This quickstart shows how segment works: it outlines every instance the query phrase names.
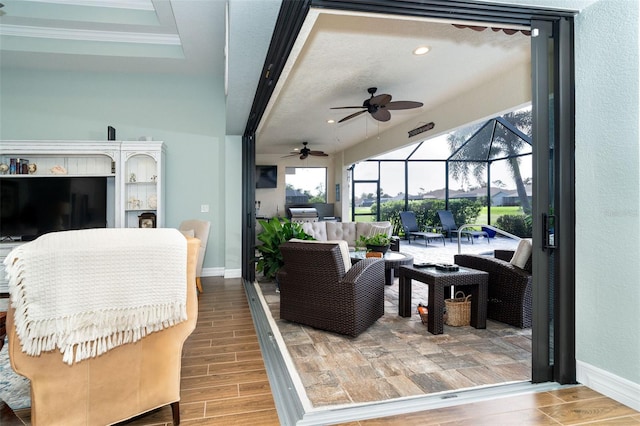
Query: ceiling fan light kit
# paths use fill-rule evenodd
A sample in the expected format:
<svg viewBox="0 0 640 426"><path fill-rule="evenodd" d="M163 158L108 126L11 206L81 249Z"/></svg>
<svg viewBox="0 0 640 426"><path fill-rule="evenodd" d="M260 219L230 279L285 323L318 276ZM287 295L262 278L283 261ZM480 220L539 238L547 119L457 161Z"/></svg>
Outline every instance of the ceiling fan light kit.
<svg viewBox="0 0 640 426"><path fill-rule="evenodd" d="M367 91L370 95L370 98L365 100L361 106L332 107L331 109L361 109L361 110L347 116L337 122L340 123L368 112L375 120L383 122L389 121L391 117L390 110L398 110L418 108L423 106L424 103L412 101L391 101L392 96L388 94L382 94L374 96L377 90L376 86L367 89Z"/></svg>

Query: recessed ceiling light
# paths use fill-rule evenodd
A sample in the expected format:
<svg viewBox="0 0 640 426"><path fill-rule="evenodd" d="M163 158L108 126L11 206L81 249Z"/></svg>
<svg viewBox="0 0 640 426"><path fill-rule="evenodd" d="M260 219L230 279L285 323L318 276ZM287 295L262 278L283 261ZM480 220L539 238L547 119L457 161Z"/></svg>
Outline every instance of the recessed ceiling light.
<svg viewBox="0 0 640 426"><path fill-rule="evenodd" d="M327 120L327 123L330 124L334 124L335 122L335 120L331 119Z"/></svg>
<svg viewBox="0 0 640 426"><path fill-rule="evenodd" d="M421 46L414 49L413 54L416 55L423 55L429 52L430 51L430 47L428 46Z"/></svg>

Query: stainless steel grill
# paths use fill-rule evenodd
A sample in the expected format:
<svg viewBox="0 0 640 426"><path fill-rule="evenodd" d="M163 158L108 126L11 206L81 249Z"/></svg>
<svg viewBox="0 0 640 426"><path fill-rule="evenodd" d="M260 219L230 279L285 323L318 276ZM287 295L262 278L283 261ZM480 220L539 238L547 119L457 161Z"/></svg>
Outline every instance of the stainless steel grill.
<svg viewBox="0 0 640 426"><path fill-rule="evenodd" d="M288 209L289 216L292 222L300 223L309 222L317 222L319 217L317 208L312 207L292 207Z"/></svg>

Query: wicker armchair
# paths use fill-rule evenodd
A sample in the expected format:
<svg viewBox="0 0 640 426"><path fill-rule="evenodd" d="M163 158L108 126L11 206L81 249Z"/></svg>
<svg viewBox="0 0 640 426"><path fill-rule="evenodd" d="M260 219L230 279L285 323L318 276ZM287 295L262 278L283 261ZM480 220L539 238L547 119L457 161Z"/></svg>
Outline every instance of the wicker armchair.
<svg viewBox="0 0 640 426"><path fill-rule="evenodd" d="M487 256L459 254L454 257L456 264L489 273L487 314L488 318L522 328L531 328L532 314L532 290L531 259L530 257L524 269L520 269L509 262L514 252L506 250L496 250L493 258Z"/></svg>
<svg viewBox="0 0 640 426"><path fill-rule="evenodd" d="M384 313L384 298L385 276L384 263L383 259L369 258L358 261L345 274L345 265L339 245L334 243L323 243L287 242L280 246L284 261L284 267L278 273L280 292L280 318L320 329L356 337L378 320Z"/></svg>

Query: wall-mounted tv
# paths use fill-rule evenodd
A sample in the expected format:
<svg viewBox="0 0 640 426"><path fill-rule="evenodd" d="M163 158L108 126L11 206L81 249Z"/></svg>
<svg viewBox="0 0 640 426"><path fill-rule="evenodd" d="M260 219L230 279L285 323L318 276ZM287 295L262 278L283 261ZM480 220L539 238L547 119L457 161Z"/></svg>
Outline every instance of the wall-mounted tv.
<svg viewBox="0 0 640 426"><path fill-rule="evenodd" d="M0 235L1 239L31 240L45 233L55 231L107 227L107 177L39 177L0 177Z"/></svg>
<svg viewBox="0 0 640 426"><path fill-rule="evenodd" d="M278 174L276 165L257 165L256 168L256 188L277 188L277 180Z"/></svg>

